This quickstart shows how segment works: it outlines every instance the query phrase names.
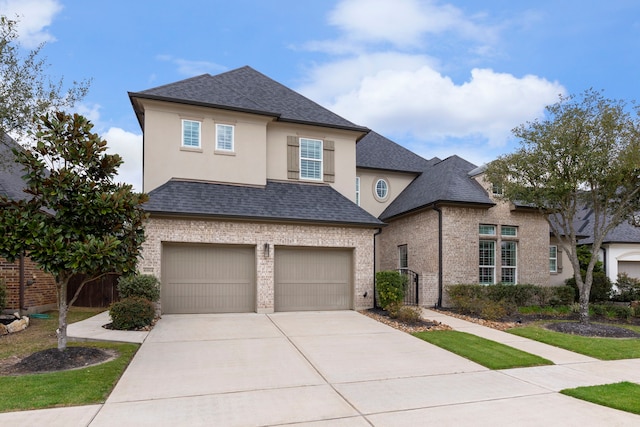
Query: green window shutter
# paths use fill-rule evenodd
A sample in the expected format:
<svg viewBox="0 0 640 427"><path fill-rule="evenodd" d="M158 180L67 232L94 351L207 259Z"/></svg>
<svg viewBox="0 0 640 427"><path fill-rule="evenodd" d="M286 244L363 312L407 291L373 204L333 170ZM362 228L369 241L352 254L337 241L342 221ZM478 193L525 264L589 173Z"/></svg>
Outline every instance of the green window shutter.
<svg viewBox="0 0 640 427"><path fill-rule="evenodd" d="M335 161L334 156L335 150L334 145L334 141L329 141L325 140L323 143L323 180L326 182L335 182Z"/></svg>
<svg viewBox="0 0 640 427"><path fill-rule="evenodd" d="M294 136L287 136L287 155L288 179L299 179L299 141L298 137Z"/></svg>

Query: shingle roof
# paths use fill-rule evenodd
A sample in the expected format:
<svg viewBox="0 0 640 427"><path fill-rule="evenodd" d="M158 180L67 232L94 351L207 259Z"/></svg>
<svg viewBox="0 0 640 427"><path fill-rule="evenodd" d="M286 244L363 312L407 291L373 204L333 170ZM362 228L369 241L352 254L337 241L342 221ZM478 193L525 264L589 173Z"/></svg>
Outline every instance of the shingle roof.
<svg viewBox="0 0 640 427"><path fill-rule="evenodd" d="M640 243L640 227L637 227L626 221L616 227L606 235L603 241L604 244L617 243ZM593 211L589 208L582 208L579 214L580 218L578 222L579 225L578 234L588 236L584 239L580 240L580 244L593 244Z"/></svg>
<svg viewBox="0 0 640 427"><path fill-rule="evenodd" d="M15 157L11 149L21 149L21 146L15 142L12 138L5 134L0 133L0 194L4 195L13 200L18 200L27 199L28 195L22 190L27 186L22 177L24 173L22 166L15 162Z"/></svg>
<svg viewBox="0 0 640 427"><path fill-rule="evenodd" d="M399 215L438 203L457 203L472 204L490 208L494 204L487 193L477 181L467 174L477 166L455 155L426 168L383 212L379 218L384 221Z"/></svg>
<svg viewBox="0 0 640 427"><path fill-rule="evenodd" d="M394 171L418 173L441 160L436 158L427 160L383 136L371 130L367 135L362 138L357 144L356 157L356 163L357 167Z"/></svg>
<svg viewBox="0 0 640 427"><path fill-rule="evenodd" d="M212 183L175 180L171 180L149 193L149 201L142 207L150 213L186 216L205 216L229 218L341 224L374 227L380 227L384 224L329 186L297 183L291 183L268 181L266 187L251 187Z"/></svg>
<svg viewBox="0 0 640 427"><path fill-rule="evenodd" d="M144 98L184 103L272 116L282 121L325 126L329 127L366 132L367 128L359 126L347 120L294 91L249 67L247 66L213 76L206 74L139 92L130 92L129 95L141 125L145 122L141 118L142 112L133 99Z"/></svg>

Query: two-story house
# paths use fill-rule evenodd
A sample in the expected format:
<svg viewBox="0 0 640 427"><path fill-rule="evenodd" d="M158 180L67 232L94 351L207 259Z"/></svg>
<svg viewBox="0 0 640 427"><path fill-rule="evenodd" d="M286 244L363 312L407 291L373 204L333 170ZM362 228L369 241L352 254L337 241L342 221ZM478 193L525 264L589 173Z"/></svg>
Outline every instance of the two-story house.
<svg viewBox="0 0 640 427"><path fill-rule="evenodd" d="M356 144L370 130L352 123L249 67L244 67L215 76L203 75L141 92L128 93L144 134L143 165L143 191L149 193L150 201L143 206L149 214L140 271L158 276L162 281L161 302L163 313L265 312L303 310L358 309L373 306L374 235L384 224L356 204Z"/></svg>
<svg viewBox="0 0 640 427"><path fill-rule="evenodd" d="M160 277L162 284L161 302L164 313L225 312L265 312L295 310L359 309L373 306L374 271L403 268L418 273L420 305L442 304L446 285L465 283L527 283L549 286L550 268L549 228L541 214L529 208L502 202L494 195L492 186L484 180L484 170L457 156L427 160L372 131L352 123L252 69L245 67L214 76L204 75L129 95L144 134L144 189L151 197L145 208L150 214L140 270Z"/></svg>

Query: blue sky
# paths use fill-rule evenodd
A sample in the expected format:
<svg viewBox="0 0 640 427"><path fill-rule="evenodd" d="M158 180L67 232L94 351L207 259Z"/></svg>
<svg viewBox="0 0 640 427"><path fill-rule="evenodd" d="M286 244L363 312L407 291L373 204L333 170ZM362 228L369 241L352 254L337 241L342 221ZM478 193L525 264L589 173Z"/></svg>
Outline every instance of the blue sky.
<svg viewBox="0 0 640 427"><path fill-rule="evenodd" d="M46 72L67 82L92 78L90 93L77 110L92 119L96 129L125 160L119 177L140 189L142 135L126 93L139 91L205 73L215 74L248 65L356 123L370 128L427 158L457 155L479 165L517 148L510 132L513 127L541 116L546 105L556 102L559 94L578 93L593 86L611 98L640 101L640 2L636 0L481 0L234 0L130 1L44 0L0 0L0 14L19 19L20 44L27 49L46 41L43 53L50 65Z"/></svg>

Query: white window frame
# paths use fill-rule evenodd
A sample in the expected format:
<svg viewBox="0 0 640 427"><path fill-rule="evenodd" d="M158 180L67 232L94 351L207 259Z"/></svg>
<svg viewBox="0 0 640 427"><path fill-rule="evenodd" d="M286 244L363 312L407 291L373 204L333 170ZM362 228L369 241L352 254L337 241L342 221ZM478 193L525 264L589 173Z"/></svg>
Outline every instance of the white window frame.
<svg viewBox="0 0 640 427"><path fill-rule="evenodd" d="M518 228L514 226L507 226L503 225L502 227L501 225L501 236L506 237L517 237L518 233ZM506 235L505 230L513 230L513 234L507 234Z"/></svg>
<svg viewBox="0 0 640 427"><path fill-rule="evenodd" d="M201 148L202 130L202 125L201 121L194 120L182 119L182 125L181 144L183 148L199 149ZM187 130L185 124L193 125L197 125L197 145L193 145L191 142L187 143L187 136L186 134ZM194 137L191 134L188 138L191 139ZM193 132L193 130L189 130L189 132Z"/></svg>
<svg viewBox="0 0 640 427"><path fill-rule="evenodd" d="M374 194L378 200L386 200L389 194L389 185L387 181L383 178L379 178L378 180L377 178L374 188ZM379 192L380 188L384 190L384 195L380 195ZM382 184L383 186L380 185Z"/></svg>
<svg viewBox="0 0 640 427"><path fill-rule="evenodd" d="M398 261L399 261L398 265L400 269L408 269L408 244L398 245Z"/></svg>
<svg viewBox="0 0 640 427"><path fill-rule="evenodd" d="M361 196L360 187L360 177L356 177L356 203L359 207L360 205L360 194Z"/></svg>
<svg viewBox="0 0 640 427"><path fill-rule="evenodd" d="M235 126L227 124L216 124L216 151L234 152L235 142L234 144L235 136ZM227 134L226 133L227 130L230 130L230 141L226 141ZM230 143L230 147L227 147L226 143ZM221 142L221 138L225 138L225 140Z"/></svg>
<svg viewBox="0 0 640 427"><path fill-rule="evenodd" d="M549 248L549 267L550 273L558 273L558 249L557 245L550 245ZM553 266L552 268L552 264L553 262Z"/></svg>
<svg viewBox="0 0 640 427"><path fill-rule="evenodd" d="M478 230L479 234L485 236L495 236L496 234L496 227L495 225L485 224L480 224Z"/></svg>
<svg viewBox="0 0 640 427"><path fill-rule="evenodd" d="M502 241L500 246L501 248L501 283L512 284L518 284L518 272L517 268L518 262L518 246L516 241ZM509 250L513 252L513 258L505 257L504 253L507 246L512 247ZM513 278L513 281L508 282L503 279L508 275L504 272L510 271ZM507 265L506 262L511 260L513 261L513 265Z"/></svg>
<svg viewBox="0 0 640 427"><path fill-rule="evenodd" d="M322 181L323 179L324 168L323 167L323 142L322 140L307 138L299 138L299 145L300 148L299 153L299 161L300 179L318 181ZM303 143L315 143L319 144L319 158L307 157L303 156ZM302 165L306 162L307 162L319 165L317 169L319 172L318 176L310 176L304 173L309 170Z"/></svg>
<svg viewBox="0 0 640 427"><path fill-rule="evenodd" d="M496 240L480 240L478 248L479 250L479 256L478 260L479 264L479 274L478 278L480 284L495 284L496 278ZM492 264L484 263L486 257L482 257L483 245L486 244L491 244L491 249L492 255L490 261L492 261ZM491 277L491 281L482 280L486 273L490 273Z"/></svg>

